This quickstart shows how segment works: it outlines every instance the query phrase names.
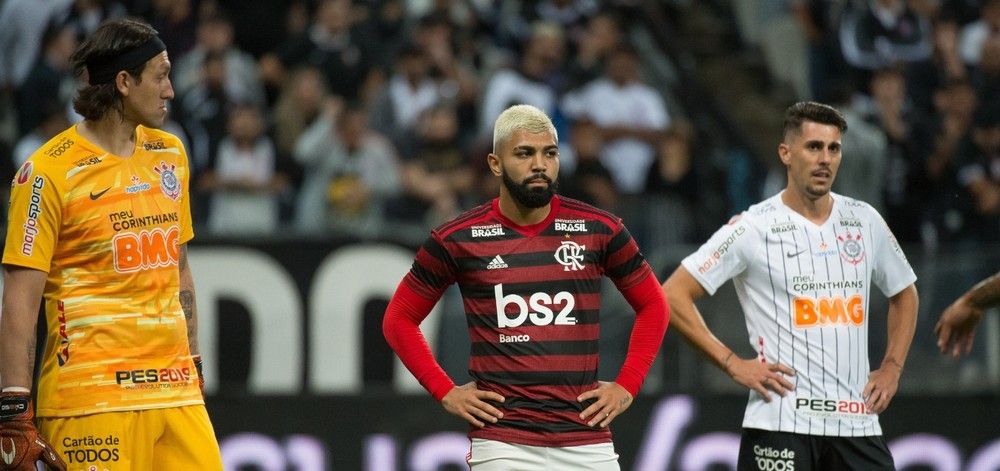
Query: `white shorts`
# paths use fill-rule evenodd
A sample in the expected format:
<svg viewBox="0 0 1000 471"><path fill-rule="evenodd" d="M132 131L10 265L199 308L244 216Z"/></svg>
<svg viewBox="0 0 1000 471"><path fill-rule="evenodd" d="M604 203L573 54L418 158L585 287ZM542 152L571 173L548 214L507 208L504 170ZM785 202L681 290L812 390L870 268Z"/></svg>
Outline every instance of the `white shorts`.
<svg viewBox="0 0 1000 471"><path fill-rule="evenodd" d="M564 447L549 447L522 445L483 439L473 438L468 462L471 470L476 471L542 471L565 470L620 471L618 457L612 442L588 445Z"/></svg>

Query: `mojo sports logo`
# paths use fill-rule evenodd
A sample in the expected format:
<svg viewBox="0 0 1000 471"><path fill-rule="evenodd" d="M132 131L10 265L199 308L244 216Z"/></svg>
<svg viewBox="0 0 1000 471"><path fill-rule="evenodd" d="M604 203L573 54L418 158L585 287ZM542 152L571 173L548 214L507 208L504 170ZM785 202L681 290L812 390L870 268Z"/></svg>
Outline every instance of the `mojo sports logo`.
<svg viewBox="0 0 1000 471"><path fill-rule="evenodd" d="M42 212L42 189L44 188L45 182L41 176L35 176L32 185L30 198L27 205L27 214L23 226L23 231L21 250L21 254L25 256L31 256L33 252L33 247L39 232L39 218Z"/></svg>

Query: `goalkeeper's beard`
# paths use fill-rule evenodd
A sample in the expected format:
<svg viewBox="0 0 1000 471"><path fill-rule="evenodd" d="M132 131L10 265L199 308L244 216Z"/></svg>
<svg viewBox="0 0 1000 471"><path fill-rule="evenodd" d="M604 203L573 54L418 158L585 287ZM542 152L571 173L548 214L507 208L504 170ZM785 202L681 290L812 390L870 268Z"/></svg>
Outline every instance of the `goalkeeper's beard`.
<svg viewBox="0 0 1000 471"><path fill-rule="evenodd" d="M517 203L525 207L533 209L543 207L550 203L551 199L558 192L558 184L557 180L553 180L543 173L538 173L530 175L523 180L520 184L511 179L505 170L501 169L501 177L504 185L510 194ZM529 181L541 179L549 184L544 187L529 187Z"/></svg>

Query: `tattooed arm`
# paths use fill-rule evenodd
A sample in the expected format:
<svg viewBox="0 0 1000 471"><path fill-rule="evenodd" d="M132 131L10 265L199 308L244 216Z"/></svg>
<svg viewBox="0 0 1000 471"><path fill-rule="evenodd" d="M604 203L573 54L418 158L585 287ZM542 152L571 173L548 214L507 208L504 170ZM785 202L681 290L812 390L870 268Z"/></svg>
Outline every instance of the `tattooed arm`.
<svg viewBox="0 0 1000 471"><path fill-rule="evenodd" d="M187 325L187 332L191 356L200 354L198 343L198 321L196 309L195 296L193 277L188 263L187 254L187 244L181 246L179 263L180 279L179 298L185 317Z"/></svg>
<svg viewBox="0 0 1000 471"><path fill-rule="evenodd" d="M938 346L942 353L948 354L957 357L964 353L968 354L971 350L976 329L985 310L993 307L1000 306L1000 271L975 285L950 305L942 314L941 318L935 327L938 338Z"/></svg>
<svg viewBox="0 0 1000 471"><path fill-rule="evenodd" d="M21 387L31 390L36 347L36 331L39 308L46 279L48 274L38 270L10 265L4 265L4 284L0 322L0 383L4 387Z"/></svg>

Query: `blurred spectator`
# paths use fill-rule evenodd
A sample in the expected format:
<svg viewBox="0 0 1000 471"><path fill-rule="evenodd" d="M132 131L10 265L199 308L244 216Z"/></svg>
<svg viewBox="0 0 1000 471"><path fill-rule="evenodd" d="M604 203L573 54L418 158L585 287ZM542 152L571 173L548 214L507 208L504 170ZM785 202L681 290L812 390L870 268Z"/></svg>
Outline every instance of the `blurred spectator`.
<svg viewBox="0 0 1000 471"><path fill-rule="evenodd" d="M275 128L275 136L279 153L285 155L291 155L300 136L321 114L322 106L327 100L329 96L326 84L321 72L316 67L303 67L293 72L284 87L273 111L273 117Z"/></svg>
<svg viewBox="0 0 1000 471"><path fill-rule="evenodd" d="M159 36L166 46L171 58L176 61L180 59L194 47L197 27L197 14L195 0L152 0L153 11L149 22L159 32Z"/></svg>
<svg viewBox="0 0 1000 471"><path fill-rule="evenodd" d="M293 155L304 168L305 177L297 205L296 227L303 233L315 235L336 235L367 238L378 236L385 225L383 213L386 200L399 192L400 185L399 168L395 150L389 141L368 128L366 112L356 105L345 107L339 99L327 101L323 114L300 136Z"/></svg>
<svg viewBox="0 0 1000 471"><path fill-rule="evenodd" d="M396 141L411 131L421 113L438 103L442 98L440 87L429 75L429 63L423 51L414 44L407 44L397 54L394 73L375 101L372 110L372 128Z"/></svg>
<svg viewBox="0 0 1000 471"><path fill-rule="evenodd" d="M933 32L933 39L934 51L932 57L927 60L911 64L907 69L906 77L909 94L918 108L924 111L931 111L933 106L932 95L936 89L944 83L965 79L968 75L966 68L959 54L958 47L958 38L959 26L954 20L942 18L934 23Z"/></svg>
<svg viewBox="0 0 1000 471"><path fill-rule="evenodd" d="M898 69L884 69L875 73L871 80L870 91L871 101L861 109L866 113L866 120L880 127L886 135L888 157L886 163L884 200L885 218L897 239L903 242L918 242L922 240L921 230L924 209L922 205L924 193L920 186L923 173L923 163L918 151L913 144L913 110L907 99L905 78Z"/></svg>
<svg viewBox="0 0 1000 471"><path fill-rule="evenodd" d="M6 164L2 167L11 166L18 169L33 152L37 150L50 139L67 128L70 124L67 119L65 109L62 103L54 97L50 96L40 100L32 105L39 117L36 126L21 138L17 143L13 151L12 162Z"/></svg>
<svg viewBox="0 0 1000 471"><path fill-rule="evenodd" d="M843 114L850 132L842 133L842 161L831 189L836 193L867 202L880 212L884 213L883 203L887 160L888 160L888 141L885 133L878 125L866 122L863 114L850 105L850 90L843 89L831 95L835 99L831 102Z"/></svg>
<svg viewBox="0 0 1000 471"><path fill-rule="evenodd" d="M255 104L242 104L234 107L229 114L228 135L221 141L214 168L202 174L198 180L199 189L211 194L211 204L208 225L209 231L217 235L272 235L277 228L279 216L278 195L287 188L288 182L285 176L276 172L276 154L274 145L264 132L264 117Z"/></svg>
<svg viewBox="0 0 1000 471"><path fill-rule="evenodd" d="M611 172L619 192L625 194L638 194L644 190L650 167L655 159L655 146L671 120L659 91L641 81L638 54L631 46L623 45L610 54L603 77L590 83L580 90L567 95L563 102L563 109L570 118L588 118L597 124L605 142L601 155L601 161Z"/></svg>
<svg viewBox="0 0 1000 471"><path fill-rule="evenodd" d="M701 196L694 164L695 149L694 145L695 131L688 122L677 122L668 128L656 146L656 156L646 184L646 200L649 217L643 220L644 225L642 237L649 246L655 247L694 242L695 238L694 211L698 200Z"/></svg>
<svg viewBox="0 0 1000 471"><path fill-rule="evenodd" d="M191 51L175 62L172 75L175 93L182 95L197 87L202 78L202 65L209 54L221 55L225 69L225 78L224 89L229 100L240 103L251 103L262 107L265 102L264 90L258 75L256 61L251 56L234 45L233 26L229 18L220 13L201 20L198 26L195 46Z"/></svg>
<svg viewBox="0 0 1000 471"><path fill-rule="evenodd" d="M458 118L454 108L447 105L438 105L427 110L419 117L415 127L401 147L401 194L393 200L388 216L424 227L434 227L455 216L463 209L473 206L469 200L476 182L474 167L469 164L466 150L458 138Z"/></svg>
<svg viewBox="0 0 1000 471"><path fill-rule="evenodd" d="M972 203L966 207L967 232L975 242L1000 242L1000 102L983 104L978 110L972 127L971 138L959 153L960 163L958 174L958 184L967 191Z"/></svg>
<svg viewBox="0 0 1000 471"><path fill-rule="evenodd" d="M959 41L959 48L962 59L969 65L978 65L983 57L983 45L991 38L1000 37L1000 0L986 0L983 4L981 10L981 17L977 20L968 24L963 27Z"/></svg>
<svg viewBox="0 0 1000 471"><path fill-rule="evenodd" d="M977 94L982 103L1000 103L1000 35L990 39L983 44L983 54L978 69L975 70L972 76L977 89Z"/></svg>
<svg viewBox="0 0 1000 471"><path fill-rule="evenodd" d="M612 175L600 160L600 154L603 143L598 127L586 117L575 121L570 129L568 143L560 151L560 188L559 193L609 211L616 211L618 197Z"/></svg>
<svg viewBox="0 0 1000 471"><path fill-rule="evenodd" d="M412 42L423 51L429 62L429 74L439 85L439 91L442 97L454 103L460 118L460 134L463 138L475 135L479 130L478 125L480 117L478 113L481 93L480 79L476 64L481 62L482 49L489 49L489 45L468 41L463 50L458 48L456 43L461 42L454 38L454 25L438 15L421 17L412 33Z"/></svg>
<svg viewBox="0 0 1000 471"><path fill-rule="evenodd" d="M260 64L261 76L267 85L278 89L285 79L288 71L302 65L315 66L321 71L331 92L350 100L357 98L367 79L373 58L371 56L372 38L355 28L351 0L322 0L318 6L312 26L302 34L291 37L273 52L262 57Z"/></svg>
<svg viewBox="0 0 1000 471"><path fill-rule="evenodd" d="M807 41L809 89L814 100L825 103L829 102L836 92L837 87L847 79L846 64L840 47L839 36L840 17L843 9L841 2L832 2L828 0L791 0L789 7Z"/></svg>
<svg viewBox="0 0 1000 471"><path fill-rule="evenodd" d="M531 38L527 42L519 67L515 69L503 69L494 74L483 92L480 127L480 135L492 137L491 133L496 119L504 109L515 104L530 104L551 115L555 114L557 96L552 77L563 63L565 39L560 27L553 24L538 24L534 28Z"/></svg>
<svg viewBox="0 0 1000 471"><path fill-rule="evenodd" d="M66 10L73 0L6 0L0 7L0 91L6 90L11 91L19 87L30 72L35 63L41 48L41 38L46 30L46 26L58 13Z"/></svg>
<svg viewBox="0 0 1000 471"><path fill-rule="evenodd" d="M60 23L52 22L46 28L42 38L42 52L28 76L16 93L18 121L21 135L36 129L48 116L49 109L38 105L54 99L59 103L68 103L75 94L75 82L70 58L77 45L75 30L71 26Z"/></svg>
<svg viewBox="0 0 1000 471"><path fill-rule="evenodd" d="M205 56L202 66L201 81L177 100L178 119L186 131L191 142L189 153L195 171L202 170L213 165L216 151L226 132L228 117L228 110L233 103L225 92L226 70L223 55L213 53Z"/></svg>
<svg viewBox="0 0 1000 471"><path fill-rule="evenodd" d="M866 81L871 72L903 63L922 61L930 57L933 49L930 24L927 18L921 16L909 7L906 0L869 0L859 7L851 3L843 14L840 26L840 43L845 58L850 65L867 73L861 76L862 81Z"/></svg>
<svg viewBox="0 0 1000 471"><path fill-rule="evenodd" d="M591 18L583 32L573 37L574 43L574 53L567 67L567 78L566 89L572 89L578 88L598 78L603 72L607 55L621 44L621 28L616 17L609 13L600 13Z"/></svg>
<svg viewBox="0 0 1000 471"><path fill-rule="evenodd" d="M923 172L923 190L926 195L926 204L928 216L934 230L932 244L958 238L961 226L955 216L955 195L963 192L957 181L957 174L960 163L958 158L962 145L968 140L973 116L977 106L975 91L967 80L957 79L939 86L933 96L934 108L917 127L915 134L915 147L927 154L921 159L925 162Z"/></svg>
<svg viewBox="0 0 1000 471"><path fill-rule="evenodd" d="M59 18L62 22L73 27L77 35L77 39L81 42L88 36L104 21L111 19L119 18L128 14L124 5L116 0L74 0L69 9ZM170 50L170 54L174 54L174 50Z"/></svg>
<svg viewBox="0 0 1000 471"><path fill-rule="evenodd" d="M597 0L540 0L538 1L520 1L520 12L512 25L515 38L527 38L531 33L531 25L540 22L557 24L570 35L575 36L583 31L590 17L597 13L601 7Z"/></svg>
<svg viewBox="0 0 1000 471"><path fill-rule="evenodd" d="M921 227L923 218L922 193L920 182L923 175L923 163L918 150L913 144L913 123L915 119L913 108L906 95L906 80L898 69L885 69L876 72L872 77L869 89L870 98L855 105L864 114L867 121L881 128L886 136L887 154L883 201L885 206L885 219L896 238L903 242L921 242Z"/></svg>

